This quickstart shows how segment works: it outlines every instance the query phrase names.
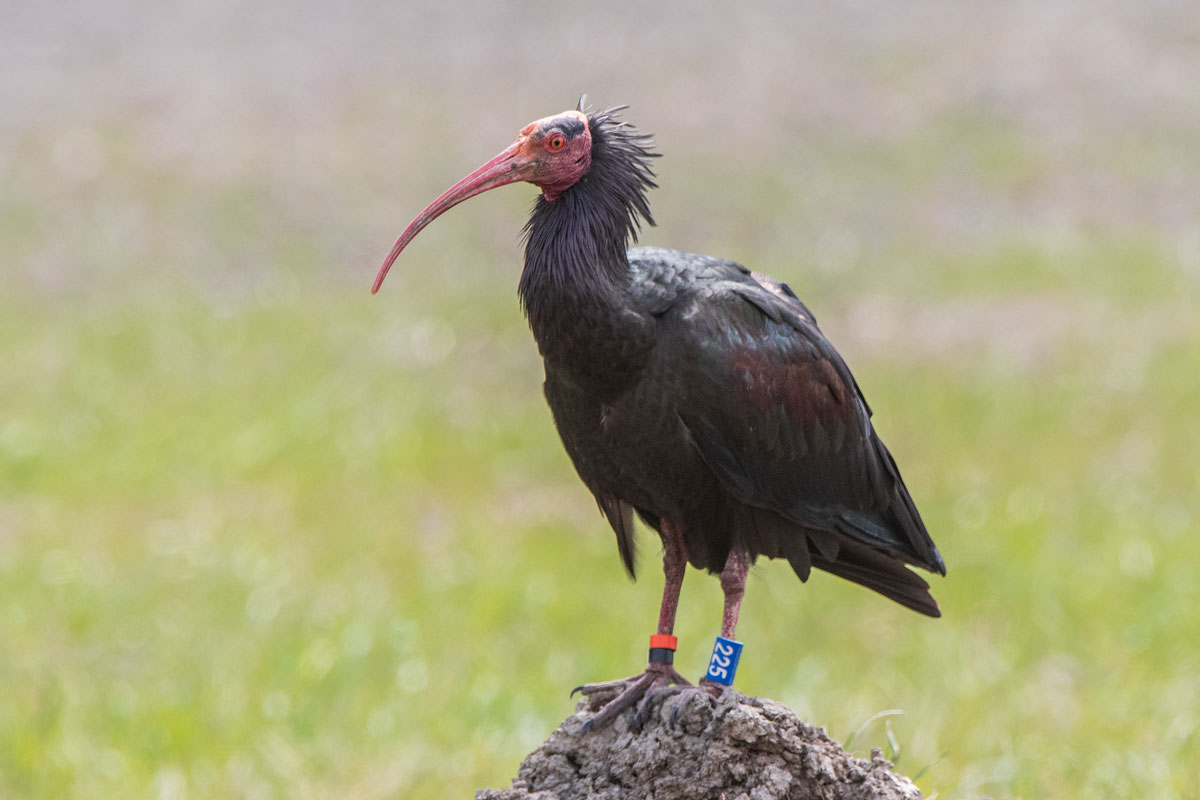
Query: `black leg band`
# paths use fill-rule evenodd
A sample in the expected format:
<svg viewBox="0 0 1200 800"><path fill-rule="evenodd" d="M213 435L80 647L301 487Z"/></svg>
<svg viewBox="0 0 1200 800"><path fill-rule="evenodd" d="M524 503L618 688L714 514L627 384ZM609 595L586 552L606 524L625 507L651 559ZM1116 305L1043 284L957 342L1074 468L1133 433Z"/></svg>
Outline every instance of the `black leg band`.
<svg viewBox="0 0 1200 800"><path fill-rule="evenodd" d="M673 665L674 650L665 648L650 648L649 651L648 661L651 663L658 663L668 665Z"/></svg>

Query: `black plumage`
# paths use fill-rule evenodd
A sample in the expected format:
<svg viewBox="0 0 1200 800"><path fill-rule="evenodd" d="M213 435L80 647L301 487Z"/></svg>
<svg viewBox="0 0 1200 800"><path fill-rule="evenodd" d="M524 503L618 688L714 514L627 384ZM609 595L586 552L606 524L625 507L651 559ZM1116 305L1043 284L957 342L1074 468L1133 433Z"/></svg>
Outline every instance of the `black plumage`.
<svg viewBox="0 0 1200 800"><path fill-rule="evenodd" d="M587 116L574 110L530 124L512 146L435 201L401 237L377 279L376 288L399 251L433 218L463 199L503 183L527 179L543 188L529 221L519 294L545 365L545 394L566 451L616 533L621 558L631 575L635 572L633 513L664 538L668 579L658 632L670 632L682 566L672 561L676 551L695 567L721 574L727 597L724 633L733 633L747 564L759 556L787 559L802 581L814 566L861 584L927 616L940 614L926 582L905 565L945 574L945 568L890 454L872 427L870 409L844 361L819 329L812 314L788 287L731 261L652 247L627 249L643 221L653 224L645 194L653 186L651 140L607 110ZM664 681L659 673L629 699Z"/></svg>

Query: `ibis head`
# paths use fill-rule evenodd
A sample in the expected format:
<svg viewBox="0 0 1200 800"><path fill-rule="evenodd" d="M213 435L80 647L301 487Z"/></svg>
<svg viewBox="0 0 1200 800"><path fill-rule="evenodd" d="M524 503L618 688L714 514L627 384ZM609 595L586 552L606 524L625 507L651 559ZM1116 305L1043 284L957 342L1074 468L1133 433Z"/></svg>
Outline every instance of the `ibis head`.
<svg viewBox="0 0 1200 800"><path fill-rule="evenodd" d="M588 170L591 164L592 139L587 116L580 110L569 110L530 123L521 130L513 143L448 189L425 208L409 225L395 243L381 267L373 284L372 293L377 292L392 265L403 250L428 224L454 206L488 190L516 182L529 182L539 187L546 199L552 201L576 183Z"/></svg>

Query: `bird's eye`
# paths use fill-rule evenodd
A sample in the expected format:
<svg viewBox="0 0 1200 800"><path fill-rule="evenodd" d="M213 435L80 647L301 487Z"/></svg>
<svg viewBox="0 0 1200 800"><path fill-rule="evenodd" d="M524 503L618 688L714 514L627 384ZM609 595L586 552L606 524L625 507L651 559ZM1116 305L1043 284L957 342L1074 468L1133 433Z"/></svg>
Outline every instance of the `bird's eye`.
<svg viewBox="0 0 1200 800"><path fill-rule="evenodd" d="M548 144L549 149L556 151L561 149L565 144L565 137L560 134L556 134L549 139Z"/></svg>

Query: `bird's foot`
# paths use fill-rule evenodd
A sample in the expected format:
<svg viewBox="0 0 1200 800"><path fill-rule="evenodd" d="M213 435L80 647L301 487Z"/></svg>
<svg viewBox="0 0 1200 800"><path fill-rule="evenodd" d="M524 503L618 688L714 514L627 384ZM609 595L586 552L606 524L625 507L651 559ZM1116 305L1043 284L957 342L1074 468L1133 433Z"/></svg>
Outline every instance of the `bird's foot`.
<svg viewBox="0 0 1200 800"><path fill-rule="evenodd" d="M636 704L634 719L635 726L640 729L649 717L649 713L655 703L670 695L686 689L697 689L670 665L652 662L643 674L620 680L579 686L572 691L573 696L577 691L587 698L597 694L596 700L601 700L605 694L616 693L614 697L603 702L597 715L585 722L582 728L583 733L609 723L623 711Z"/></svg>

